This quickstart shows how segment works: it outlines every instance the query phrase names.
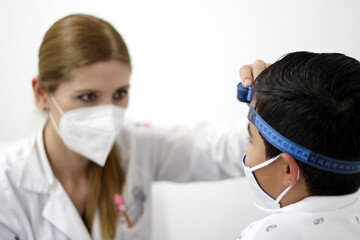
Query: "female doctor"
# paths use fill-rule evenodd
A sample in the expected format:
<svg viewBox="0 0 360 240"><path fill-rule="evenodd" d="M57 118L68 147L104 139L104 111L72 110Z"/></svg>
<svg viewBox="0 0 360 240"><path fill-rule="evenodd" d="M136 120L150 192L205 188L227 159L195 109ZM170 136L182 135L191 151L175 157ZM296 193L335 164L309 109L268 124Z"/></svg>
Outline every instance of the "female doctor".
<svg viewBox="0 0 360 240"><path fill-rule="evenodd" d="M128 91L130 86L131 62L127 47L118 32L107 22L89 15L76 14L68 16L56 22L46 33L39 51L39 74L31 81L37 105L47 114L48 118L41 131L26 139L20 141L0 155L0 239L38 240L43 239L84 239L150 239L151 215L151 182L161 180L183 182L201 180L215 180L243 175L240 160L247 146L246 124L240 124L239 129L215 129L207 125L200 125L193 128L179 128L165 129L124 122L124 114L129 100ZM127 210L128 222L123 214L119 213L113 200L115 194L121 194L128 206ZM252 75L248 72L241 75L244 77ZM128 224L130 219L132 226Z"/></svg>

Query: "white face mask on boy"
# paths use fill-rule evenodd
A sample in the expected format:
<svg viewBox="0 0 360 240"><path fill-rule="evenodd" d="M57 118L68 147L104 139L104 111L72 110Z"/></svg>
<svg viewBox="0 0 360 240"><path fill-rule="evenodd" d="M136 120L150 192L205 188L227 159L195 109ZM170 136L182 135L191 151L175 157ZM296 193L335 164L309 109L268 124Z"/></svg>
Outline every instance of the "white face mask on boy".
<svg viewBox="0 0 360 240"><path fill-rule="evenodd" d="M64 113L53 96L51 98L59 112L61 113L60 125L58 128L51 112L49 113L52 123L66 146L73 151L85 157L99 165L104 166L107 158L112 148L121 129L125 113L125 109L114 105L103 105L88 107L74 109L67 111Z"/></svg>
<svg viewBox="0 0 360 240"><path fill-rule="evenodd" d="M289 186L275 199L268 194L262 189L257 181L253 172L258 169L262 168L268 165L277 160L280 156L281 155L278 155L262 163L255 166L251 167L246 166L245 162L246 154L243 157L242 162L245 174L250 186L257 196L265 205L268 209L277 209L281 208L280 203L281 200L285 195L293 186L293 185ZM299 180L300 174L299 168L298 171L297 180ZM257 205L257 206L261 208L261 207Z"/></svg>

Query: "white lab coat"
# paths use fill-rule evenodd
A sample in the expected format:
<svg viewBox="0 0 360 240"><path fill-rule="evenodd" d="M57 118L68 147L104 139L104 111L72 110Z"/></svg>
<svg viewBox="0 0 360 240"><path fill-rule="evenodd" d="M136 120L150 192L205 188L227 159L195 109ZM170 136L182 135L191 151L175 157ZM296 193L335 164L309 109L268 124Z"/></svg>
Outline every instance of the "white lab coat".
<svg viewBox="0 0 360 240"><path fill-rule="evenodd" d="M327 196L308 197L301 201L282 208L278 212L251 224L244 230L238 240L328 240L356 240L360 239L360 203L359 192L347 195L325 197Z"/></svg>
<svg viewBox="0 0 360 240"><path fill-rule="evenodd" d="M127 179L124 194L125 200L129 207L128 213L134 224L133 228L129 229L121 217L118 222L116 239L127 240L140 240L151 239L151 182L162 180L182 182L205 180L215 180L243 175L241 164L241 158L247 148L247 141L246 120L236 128L229 129L210 126L209 124L200 124L193 128L179 127L168 129L163 129L127 123L123 128L118 141L122 158L122 167L126 169ZM45 152L42 131L33 136L18 142L11 148L0 154L0 239L41 240L55 239L60 240L70 239L79 240L92 239L81 218L68 195L53 173ZM94 239L101 239L100 226L98 215L95 215L92 235Z"/></svg>

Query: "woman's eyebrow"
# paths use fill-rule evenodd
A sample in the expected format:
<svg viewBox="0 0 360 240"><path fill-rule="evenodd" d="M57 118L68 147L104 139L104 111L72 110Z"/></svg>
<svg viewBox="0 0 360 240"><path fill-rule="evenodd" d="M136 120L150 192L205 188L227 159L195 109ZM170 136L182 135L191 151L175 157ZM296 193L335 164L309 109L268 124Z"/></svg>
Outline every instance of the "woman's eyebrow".
<svg viewBox="0 0 360 240"><path fill-rule="evenodd" d="M98 93L99 91L98 90L87 88L89 89L79 89L75 90L75 93L85 93L89 92Z"/></svg>
<svg viewBox="0 0 360 240"><path fill-rule="evenodd" d="M130 87L130 85L123 85L125 86L118 87L117 90L125 89L129 89Z"/></svg>

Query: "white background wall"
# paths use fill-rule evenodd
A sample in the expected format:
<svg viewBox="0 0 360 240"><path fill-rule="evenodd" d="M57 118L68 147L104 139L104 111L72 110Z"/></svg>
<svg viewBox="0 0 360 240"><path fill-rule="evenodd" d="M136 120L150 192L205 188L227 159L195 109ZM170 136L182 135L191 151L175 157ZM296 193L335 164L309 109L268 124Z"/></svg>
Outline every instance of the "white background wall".
<svg viewBox="0 0 360 240"><path fill-rule="evenodd" d="M37 52L45 31L58 19L72 13L88 13L103 18L113 24L123 36L129 47L133 62L131 101L127 117L140 121L147 121L171 125L177 123L192 123L203 120L226 123L245 116L247 108L236 101L236 85L239 80L238 70L241 65L250 63L259 58L272 62L287 52L302 50L321 52L342 52L360 60L360 1L356 0L149 0L104 0L100 1L72 0L0 0L0 141L13 141L34 131L40 120L35 110L31 85L31 78L37 74ZM154 186L154 212L155 228L154 239L160 240L195 239L234 239L249 222L263 215L251 205L252 196L244 179L237 179L214 183L199 183L182 185L163 183Z"/></svg>

